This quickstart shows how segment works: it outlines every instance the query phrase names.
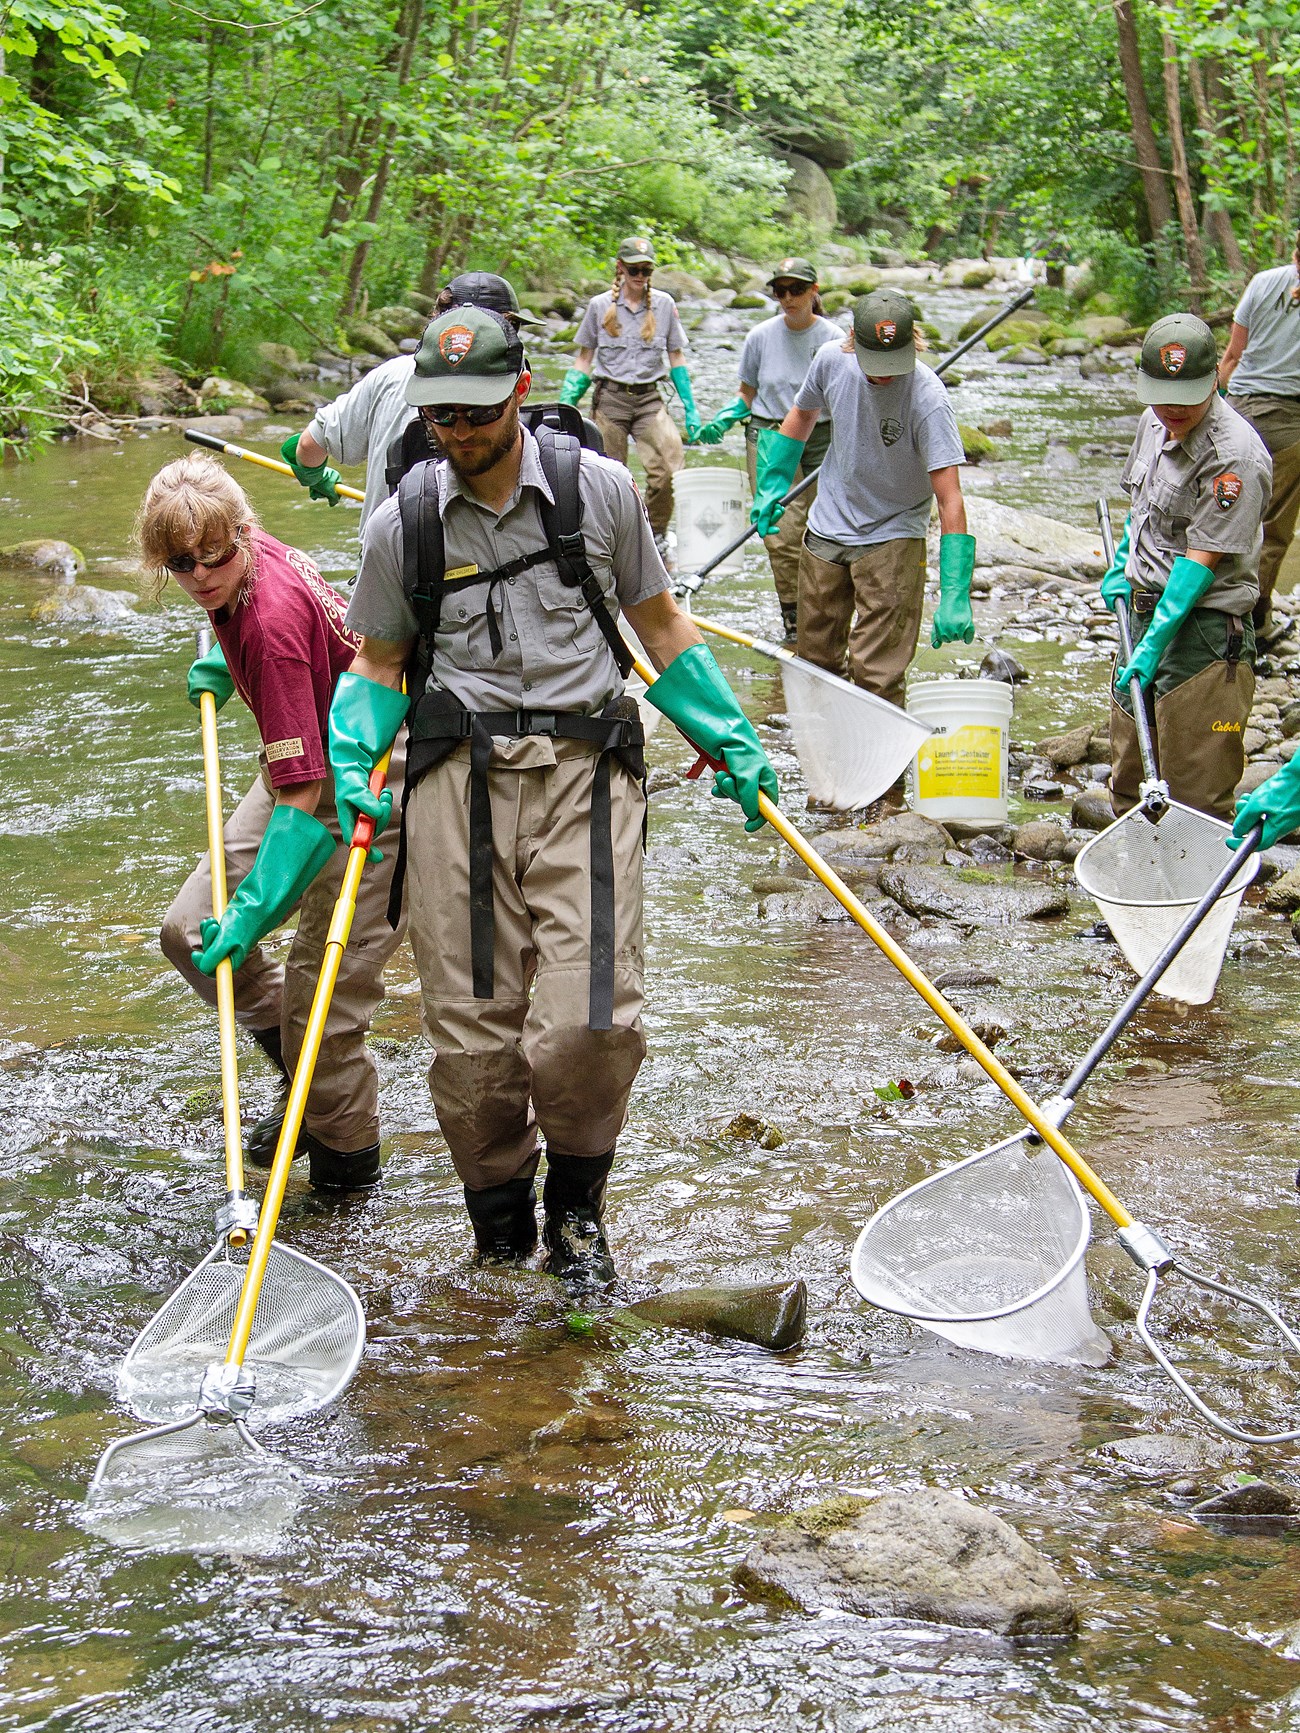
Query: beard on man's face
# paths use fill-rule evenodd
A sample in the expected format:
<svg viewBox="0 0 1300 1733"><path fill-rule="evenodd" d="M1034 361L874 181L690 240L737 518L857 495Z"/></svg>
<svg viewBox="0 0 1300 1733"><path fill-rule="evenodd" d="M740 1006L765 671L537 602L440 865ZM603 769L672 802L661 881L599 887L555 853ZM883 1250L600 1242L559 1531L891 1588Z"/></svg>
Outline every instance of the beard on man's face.
<svg viewBox="0 0 1300 1733"><path fill-rule="evenodd" d="M501 421L473 430L473 438L465 442L449 437L450 430L432 430L435 441L458 475L468 478L485 473L512 449L519 436L518 399L513 397Z"/></svg>

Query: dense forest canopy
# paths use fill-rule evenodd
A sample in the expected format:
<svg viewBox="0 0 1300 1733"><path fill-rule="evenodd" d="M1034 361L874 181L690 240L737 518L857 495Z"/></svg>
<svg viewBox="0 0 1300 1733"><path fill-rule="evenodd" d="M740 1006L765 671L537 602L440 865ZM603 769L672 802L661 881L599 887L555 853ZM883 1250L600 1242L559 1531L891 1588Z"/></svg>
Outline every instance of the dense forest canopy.
<svg viewBox="0 0 1300 1733"><path fill-rule="evenodd" d="M307 350L345 342L349 317L434 290L456 269L488 267L535 286L603 279L615 240L629 230L653 234L663 261L717 270L720 255L762 256L827 243L933 257L1035 251L1091 261L1095 278L1135 320L1168 303L1220 310L1250 271L1290 255L1300 200L1289 77L1300 61L1300 0L1227 6L1208 0L769 0L399 0L201 0L6 0L0 16L0 437L52 426L68 389L107 403L160 359L194 375L215 369L237 376L256 342L272 338Z"/></svg>

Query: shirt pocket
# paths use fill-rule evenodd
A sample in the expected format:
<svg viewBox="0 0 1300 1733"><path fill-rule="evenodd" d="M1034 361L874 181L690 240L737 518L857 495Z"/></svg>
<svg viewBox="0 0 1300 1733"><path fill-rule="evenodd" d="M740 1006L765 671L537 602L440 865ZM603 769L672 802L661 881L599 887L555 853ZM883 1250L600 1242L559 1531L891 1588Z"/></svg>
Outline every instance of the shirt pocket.
<svg viewBox="0 0 1300 1733"><path fill-rule="evenodd" d="M544 644L550 653L568 659L577 653L594 654L603 640L593 615L578 586L564 583L554 565L549 563L536 569L536 590ZM607 594L612 587L612 578L607 566L602 572L601 562L593 560L592 569L603 592Z"/></svg>
<svg viewBox="0 0 1300 1733"><path fill-rule="evenodd" d="M466 672L485 671L499 665L507 659L504 653L500 658L493 655L487 613L487 587L476 585L443 594L437 637L437 648L453 667ZM497 599L498 618L501 604Z"/></svg>
<svg viewBox="0 0 1300 1733"><path fill-rule="evenodd" d="M1150 517L1153 526L1166 546L1185 553L1187 528L1196 511L1196 490L1194 481L1181 481L1171 478L1157 477L1150 487Z"/></svg>

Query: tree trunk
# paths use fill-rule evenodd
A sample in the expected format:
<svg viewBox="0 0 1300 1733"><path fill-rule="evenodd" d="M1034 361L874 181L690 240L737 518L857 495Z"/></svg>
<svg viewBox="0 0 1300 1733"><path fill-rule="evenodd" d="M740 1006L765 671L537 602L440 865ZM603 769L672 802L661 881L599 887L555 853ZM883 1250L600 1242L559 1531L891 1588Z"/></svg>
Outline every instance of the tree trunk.
<svg viewBox="0 0 1300 1733"><path fill-rule="evenodd" d="M202 190L206 194L212 191L215 133L215 95L218 29L213 23L209 25L205 93Z"/></svg>
<svg viewBox="0 0 1300 1733"><path fill-rule="evenodd" d="M1112 0L1112 8L1116 21L1120 68L1130 115L1132 136L1153 235L1157 236L1174 219L1163 167L1157 147L1145 90L1135 18L1129 0Z"/></svg>
<svg viewBox="0 0 1300 1733"><path fill-rule="evenodd" d="M1221 251L1225 263L1234 277L1243 283L1248 273L1228 210L1221 206L1206 206L1206 221L1209 232ZM1202 68L1195 56L1189 55L1187 64L1188 78L1199 129L1203 139L1203 159L1211 154L1217 142L1218 132L1210 107Z"/></svg>
<svg viewBox="0 0 1300 1733"><path fill-rule="evenodd" d="M399 36L393 63L397 92L401 90L409 78L424 16L424 0L406 0L399 26ZM365 220L369 223L377 222L392 169L392 153L397 131L396 121L390 121L383 129L379 146L379 159L376 165ZM365 265L371 245L370 237L359 242L352 255L341 310L343 316L350 316L355 310L360 292Z"/></svg>
<svg viewBox="0 0 1300 1733"><path fill-rule="evenodd" d="M1206 277L1204 254L1192 190L1181 115L1182 96L1177 49L1173 36L1166 32L1162 35L1162 64L1167 126L1170 143L1175 193L1190 281L1192 311L1201 312Z"/></svg>

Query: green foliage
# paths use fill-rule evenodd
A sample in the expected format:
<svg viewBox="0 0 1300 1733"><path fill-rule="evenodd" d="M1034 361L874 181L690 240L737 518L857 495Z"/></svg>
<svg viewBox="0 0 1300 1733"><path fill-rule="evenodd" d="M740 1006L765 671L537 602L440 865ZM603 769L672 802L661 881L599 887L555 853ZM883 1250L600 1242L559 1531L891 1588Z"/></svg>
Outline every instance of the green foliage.
<svg viewBox="0 0 1300 1733"><path fill-rule="evenodd" d="M10 446L23 450L48 437L53 416L48 406L58 399L69 368L88 362L96 354L96 344L75 331L58 254L25 256L12 251L0 254L0 453Z"/></svg>

